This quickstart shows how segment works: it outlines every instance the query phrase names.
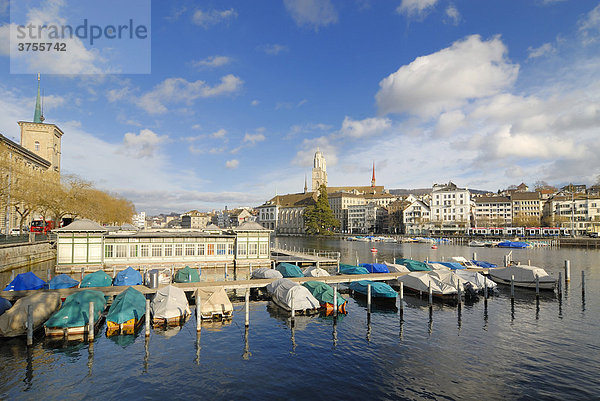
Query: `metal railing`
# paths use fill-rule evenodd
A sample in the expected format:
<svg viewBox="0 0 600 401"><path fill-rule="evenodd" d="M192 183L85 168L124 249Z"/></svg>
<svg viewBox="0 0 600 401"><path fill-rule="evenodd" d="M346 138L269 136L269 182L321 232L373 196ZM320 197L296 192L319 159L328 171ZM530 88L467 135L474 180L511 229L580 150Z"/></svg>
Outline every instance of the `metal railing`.
<svg viewBox="0 0 600 401"><path fill-rule="evenodd" d="M56 239L56 234L50 234L47 235L43 234L28 234L16 235L0 235L0 245L22 244L29 243L41 242L46 241L52 241Z"/></svg>
<svg viewBox="0 0 600 401"><path fill-rule="evenodd" d="M271 246L271 251L276 251L289 252L306 255L318 257L328 259L339 260L341 256L341 253L337 251L328 251L297 247L293 246L288 246L284 244L283 246L279 248Z"/></svg>

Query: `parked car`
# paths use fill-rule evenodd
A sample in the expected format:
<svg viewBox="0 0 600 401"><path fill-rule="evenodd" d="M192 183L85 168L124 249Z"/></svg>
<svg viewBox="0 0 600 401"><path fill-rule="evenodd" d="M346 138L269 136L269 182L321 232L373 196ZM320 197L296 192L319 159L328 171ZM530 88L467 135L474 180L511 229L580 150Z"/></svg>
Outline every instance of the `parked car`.
<svg viewBox="0 0 600 401"><path fill-rule="evenodd" d="M28 231L27 228L23 227L22 229L17 228L19 227L15 227L10 229L10 235L16 236L18 235L27 234Z"/></svg>

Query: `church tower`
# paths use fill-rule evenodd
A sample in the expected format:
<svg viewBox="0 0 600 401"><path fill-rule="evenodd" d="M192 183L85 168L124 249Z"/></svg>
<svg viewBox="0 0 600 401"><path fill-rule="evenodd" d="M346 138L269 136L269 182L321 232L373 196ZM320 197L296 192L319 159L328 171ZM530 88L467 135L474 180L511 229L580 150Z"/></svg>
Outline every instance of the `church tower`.
<svg viewBox="0 0 600 401"><path fill-rule="evenodd" d="M319 187L323 185L327 186L327 181L326 164L325 159L321 151L318 148L316 153L315 153L312 172L312 191L318 191Z"/></svg>
<svg viewBox="0 0 600 401"><path fill-rule="evenodd" d="M40 76L38 73L38 83L36 103L33 122L18 121L21 131L20 145L51 163L50 170L54 171L60 174L61 140L63 133L61 129L55 125L44 123L43 110L40 99Z"/></svg>
<svg viewBox="0 0 600 401"><path fill-rule="evenodd" d="M374 189L376 185L375 172L375 166L373 161L372 177L371 184L372 189L373 187Z"/></svg>

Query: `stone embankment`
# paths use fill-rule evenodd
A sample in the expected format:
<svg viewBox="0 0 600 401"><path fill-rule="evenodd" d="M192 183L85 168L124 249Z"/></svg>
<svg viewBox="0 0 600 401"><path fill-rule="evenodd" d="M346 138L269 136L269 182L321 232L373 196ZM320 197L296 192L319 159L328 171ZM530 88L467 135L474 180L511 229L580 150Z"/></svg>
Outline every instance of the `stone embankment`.
<svg viewBox="0 0 600 401"><path fill-rule="evenodd" d="M56 259L56 250L49 241L44 241L42 242L10 244L0 245L0 272L4 272L28 266L33 264L55 259Z"/></svg>

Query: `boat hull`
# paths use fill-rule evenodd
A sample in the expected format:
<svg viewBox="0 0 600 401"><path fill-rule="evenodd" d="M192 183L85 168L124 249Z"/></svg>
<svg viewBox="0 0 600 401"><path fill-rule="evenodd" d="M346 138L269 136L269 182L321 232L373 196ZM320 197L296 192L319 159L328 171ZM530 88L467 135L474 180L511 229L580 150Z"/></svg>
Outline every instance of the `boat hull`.
<svg viewBox="0 0 600 401"><path fill-rule="evenodd" d="M108 336L119 335L123 334L124 335L129 335L134 334L141 326L144 319L137 319L133 318L121 324L113 322L107 320L107 326L106 335Z"/></svg>
<svg viewBox="0 0 600 401"><path fill-rule="evenodd" d="M514 286L521 288L536 289L536 284L534 280L534 282L528 281L514 281ZM539 290L554 290L556 286L556 281L539 281ZM490 274L491 279L498 284L507 285L511 285L511 280L504 279L502 278L496 277Z"/></svg>

